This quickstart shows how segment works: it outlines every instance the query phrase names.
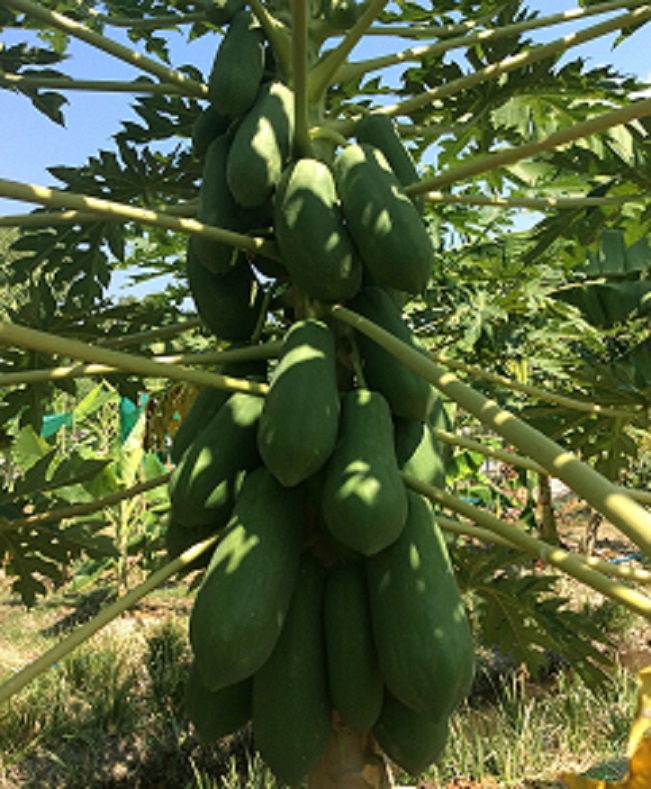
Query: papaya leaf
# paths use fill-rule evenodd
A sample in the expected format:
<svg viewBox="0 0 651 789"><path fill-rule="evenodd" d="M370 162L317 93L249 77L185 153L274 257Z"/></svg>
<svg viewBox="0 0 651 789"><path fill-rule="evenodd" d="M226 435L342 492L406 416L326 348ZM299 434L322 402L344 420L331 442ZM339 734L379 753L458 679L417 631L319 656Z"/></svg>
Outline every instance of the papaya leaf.
<svg viewBox="0 0 651 789"><path fill-rule="evenodd" d="M77 522L67 526L56 524L43 525L37 529L24 529L0 533L0 555L4 555L4 568L7 575L15 578L11 586L27 606L33 606L37 597L47 594L49 584L60 585L66 578L65 570L73 561L86 556L98 561L114 558L118 553L113 540L101 532L107 524L92 522Z"/></svg>
<svg viewBox="0 0 651 789"><path fill-rule="evenodd" d="M27 469L39 460L52 451L51 445L44 439L30 426L26 426L20 430L14 438L13 445L13 453L15 460L21 469Z"/></svg>
<svg viewBox="0 0 651 789"><path fill-rule="evenodd" d="M590 687L597 687L608 680L603 666L609 662L603 648L609 645L608 637L594 626L588 614L577 613L568 607L569 600L555 593L556 577L529 569L532 560L512 550L495 546L488 552L456 549L453 554L458 567L462 588L470 595L472 612L478 628L481 642L511 656L518 663L524 663L534 677L547 667L551 655L559 656L570 664Z"/></svg>
<svg viewBox="0 0 651 789"><path fill-rule="evenodd" d="M651 267L651 248L646 237L630 245L626 244L625 235L622 230L611 228L603 231L598 250L594 252L589 252L587 264L585 268L585 275L590 278L602 276L607 277L623 277L627 275L647 272Z"/></svg>
<svg viewBox="0 0 651 789"><path fill-rule="evenodd" d="M595 326L604 329L610 329L634 317L645 316L651 311L651 282L646 280L629 282L589 283L566 288L556 294L556 297L579 308L586 320Z"/></svg>

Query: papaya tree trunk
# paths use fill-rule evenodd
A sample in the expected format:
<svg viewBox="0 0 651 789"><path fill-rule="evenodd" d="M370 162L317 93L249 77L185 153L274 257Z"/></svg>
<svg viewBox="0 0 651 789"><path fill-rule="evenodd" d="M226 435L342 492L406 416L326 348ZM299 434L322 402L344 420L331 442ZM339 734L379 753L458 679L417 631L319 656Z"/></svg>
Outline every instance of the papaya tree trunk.
<svg viewBox="0 0 651 789"><path fill-rule="evenodd" d="M541 537L545 541L555 545L559 545L559 537L555 515L553 508L552 490L549 476L540 474L538 483L539 499L539 505L541 509L542 520Z"/></svg>
<svg viewBox="0 0 651 789"><path fill-rule="evenodd" d="M386 761L378 750L371 735L358 733L345 725L335 714L330 742L327 751L308 776L308 789L390 789L394 786Z"/></svg>

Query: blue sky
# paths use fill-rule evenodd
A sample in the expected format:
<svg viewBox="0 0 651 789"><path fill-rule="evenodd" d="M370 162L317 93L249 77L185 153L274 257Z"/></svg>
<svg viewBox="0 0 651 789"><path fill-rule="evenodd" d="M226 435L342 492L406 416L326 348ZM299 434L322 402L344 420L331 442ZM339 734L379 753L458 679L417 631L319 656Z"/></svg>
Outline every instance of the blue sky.
<svg viewBox="0 0 651 789"><path fill-rule="evenodd" d="M134 116L129 107L131 96L120 94L96 94L75 91L66 93L69 103L65 109L67 127L61 128L34 110L26 98L5 90L0 90L0 113L3 128L0 152L0 177L42 184L53 184L45 169L49 164L79 165L100 148L112 148L111 135L118 131L120 119ZM574 50L589 58L592 65L611 62L624 72L648 78L651 66L647 57L640 58L642 39L650 34L647 27L613 51L610 37ZM70 60L62 70L81 78L132 79L138 74L135 69L81 42L73 42ZM209 70L216 42L207 36L189 45L185 44L180 36L176 36L174 50L186 62L194 62L205 74ZM536 0L528 4L548 14L574 7L574 2ZM535 33L536 39L545 40L571 29L570 24ZM23 39L21 31L6 31L1 38L7 45ZM372 38L368 43L368 54L376 52L388 43L383 39ZM19 203L0 201L0 212L25 209Z"/></svg>
<svg viewBox="0 0 651 789"><path fill-rule="evenodd" d="M0 149L0 177L44 185L57 186L46 170L47 165L80 165L101 148L113 149L111 135L118 131L121 120L134 116L129 107L132 97L122 94L96 94L76 91L66 93L69 103L65 108L66 128L59 127L34 110L27 98L0 89L0 117L2 121L2 145ZM648 26L615 49L611 49L614 35L572 50L572 58L576 52L587 58L592 66L611 62L623 72L648 79L651 71L649 57L640 57L640 52L646 52L644 41L650 34ZM135 69L81 42L73 42L69 62L61 69L78 78L131 80L138 75ZM181 35L174 35L172 42L174 60L183 63L191 62L205 74L209 71L218 39L206 36L190 44L186 43ZM546 15L576 7L574 0L531 0L528 5ZM357 57L365 57L377 54L387 47L387 40L371 37ZM532 34L536 40L545 41L572 30L572 24L567 24ZM0 199L0 213L17 213L30 210L26 204ZM1 38L7 45L23 40L24 34L19 31L5 31ZM111 35L118 38L114 28ZM593 21L604 19L596 16Z"/></svg>

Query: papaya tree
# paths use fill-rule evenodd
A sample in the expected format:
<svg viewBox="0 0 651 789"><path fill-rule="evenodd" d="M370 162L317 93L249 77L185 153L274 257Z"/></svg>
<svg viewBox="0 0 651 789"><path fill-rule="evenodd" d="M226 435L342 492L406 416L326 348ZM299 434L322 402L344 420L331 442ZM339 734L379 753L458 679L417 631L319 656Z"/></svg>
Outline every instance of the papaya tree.
<svg viewBox="0 0 651 789"><path fill-rule="evenodd" d="M19 592L33 603L38 575L97 547L102 533L89 532L74 551L60 548L77 516L166 485L165 537L171 561L0 688L3 701L156 586L190 567L203 573L188 625L193 659L186 696L188 714L203 738L216 739L252 721L256 748L281 782L316 787L389 786L386 758L415 775L437 759L445 745L450 717L472 688L475 637L513 650L535 669L548 646L568 654L588 680L598 674L597 632L552 594L553 576L536 570L539 560L648 619L647 571L623 569L560 547L551 525L499 518L492 501L471 502L455 488L450 445L507 462L542 481L557 478L650 557L649 493L622 485L647 425L649 398L649 123L651 103L641 82L608 66L590 68L572 48L616 32L622 45L651 19L651 6L631 0L584 4L542 16L525 1L463 0L429 3L377 0L208 0L204 3L105 2L94 5L3 0L2 25L25 32L25 41L0 51L1 87L21 93L54 122L61 122L68 91L131 92L138 121L123 121L114 144L78 167L52 166L59 188L0 179L0 196L40 206L30 213L1 217L1 224L19 229L9 246L1 286L19 295L2 311L2 423L9 438L29 427L38 438L46 404L90 377L102 377L122 395L157 390L159 439L171 438L169 471L108 495L91 475L104 467L64 463L46 451L24 474L8 475L0 504L0 545ZM66 51L74 37L128 64L139 74L127 83L67 73ZM112 271L127 267L139 277L167 275L142 302L115 303L107 294ZM205 75L195 64L170 63L170 42L210 41L214 59ZM49 492L81 485L95 500L64 508ZM38 538L44 523L55 524L56 540ZM547 44L536 44L536 32L559 29ZM571 36L561 26L580 22Z"/></svg>

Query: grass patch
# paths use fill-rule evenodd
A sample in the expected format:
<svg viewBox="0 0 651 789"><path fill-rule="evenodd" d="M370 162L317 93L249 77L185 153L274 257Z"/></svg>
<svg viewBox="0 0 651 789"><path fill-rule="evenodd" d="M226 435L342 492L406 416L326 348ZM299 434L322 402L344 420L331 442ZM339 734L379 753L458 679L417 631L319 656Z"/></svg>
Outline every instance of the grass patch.
<svg viewBox="0 0 651 789"><path fill-rule="evenodd" d="M0 708L0 785L8 787L79 787L85 789L117 787L173 787L177 789L270 789L278 784L254 752L249 728L217 744L200 743L183 713L184 683L190 660L187 632L187 599L172 595L148 601L146 606L114 622ZM622 669L615 672L611 682L594 693L566 668L543 685L533 683L517 671L496 677L489 697L475 697L454 715L448 745L440 764L421 780L421 786L446 786L461 777L478 783L491 777L504 789L550 789L559 785L555 777L564 769L613 780L626 769L622 757L636 702L635 674ZM38 613L12 607L1 638L19 645L25 662L62 635L53 615L54 596ZM603 611L604 623L616 629L621 625L614 611ZM396 770L396 783L415 786L419 781ZM66 606L58 610L74 625L75 613ZM0 672L6 674L17 666L0 663Z"/></svg>
<svg viewBox="0 0 651 789"><path fill-rule="evenodd" d="M458 775L471 776L475 781L495 776L501 787L554 786L556 777L562 771L582 772L598 763L617 762L618 778L622 776L622 758L636 702L637 686L634 676L620 668L614 675L611 682L595 692L591 691L570 671L564 671L557 676L553 687L545 689L530 684L521 676L514 676L499 687L493 701L479 705L467 704L453 717L451 733L443 759L428 777L438 785L444 785Z"/></svg>

